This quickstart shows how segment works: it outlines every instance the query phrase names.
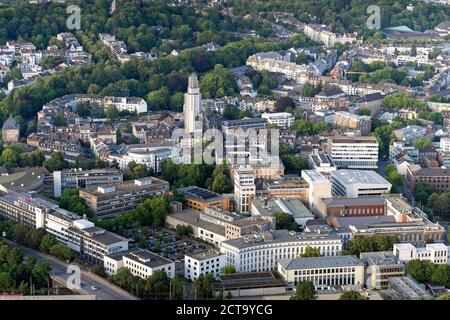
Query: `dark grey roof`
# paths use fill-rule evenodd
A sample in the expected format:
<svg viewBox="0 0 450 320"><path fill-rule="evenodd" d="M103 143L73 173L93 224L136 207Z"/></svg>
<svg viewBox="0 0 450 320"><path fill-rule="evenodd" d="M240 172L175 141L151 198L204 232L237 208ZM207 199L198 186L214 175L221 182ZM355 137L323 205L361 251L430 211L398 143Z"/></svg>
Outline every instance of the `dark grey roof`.
<svg viewBox="0 0 450 320"><path fill-rule="evenodd" d="M346 266L362 266L365 264L354 256L335 256L331 257L316 257L306 258L284 259L277 261L284 269L288 269L293 270L293 269L314 268L345 267Z"/></svg>
<svg viewBox="0 0 450 320"><path fill-rule="evenodd" d="M16 121L11 115L4 123L3 126L3 130L6 130L19 129L19 126Z"/></svg>

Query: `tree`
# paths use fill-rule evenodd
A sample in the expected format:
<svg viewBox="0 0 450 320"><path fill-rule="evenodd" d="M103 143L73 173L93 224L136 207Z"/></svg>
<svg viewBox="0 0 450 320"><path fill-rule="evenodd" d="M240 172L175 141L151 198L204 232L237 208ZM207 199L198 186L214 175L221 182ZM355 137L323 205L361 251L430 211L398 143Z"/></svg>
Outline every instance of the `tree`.
<svg viewBox="0 0 450 320"><path fill-rule="evenodd" d="M117 107L114 105L110 105L106 108L105 112L105 116L111 121L113 121L117 119L119 115L119 113Z"/></svg>
<svg viewBox="0 0 450 320"><path fill-rule="evenodd" d="M348 290L350 291L346 291L340 296L339 300L367 300L361 293L353 290Z"/></svg>
<svg viewBox="0 0 450 320"><path fill-rule="evenodd" d="M433 272L433 270L434 266L432 262L427 260L420 260L417 259L409 261L406 265L406 273L413 277L413 278L419 282L429 282L431 279Z"/></svg>
<svg viewBox="0 0 450 320"><path fill-rule="evenodd" d="M426 204L429 198L432 194L436 192L436 189L432 186L421 181L419 181L414 185L413 192L414 199L418 202L424 204Z"/></svg>
<svg viewBox="0 0 450 320"><path fill-rule="evenodd" d="M43 165L46 167L49 172L57 171L69 168L69 162L65 160L63 154L60 152L53 152L50 158L44 161Z"/></svg>
<svg viewBox="0 0 450 320"><path fill-rule="evenodd" d="M36 287L43 287L47 286L49 278L49 273L51 269L50 265L46 262L37 262L32 271L33 282Z"/></svg>
<svg viewBox="0 0 450 320"><path fill-rule="evenodd" d="M79 197L79 193L78 189L64 189L64 190L60 198L60 207L67 210L74 212L81 216L85 215L87 216L91 216L92 214L90 210L86 205L83 200Z"/></svg>
<svg viewBox="0 0 450 320"><path fill-rule="evenodd" d="M239 111L238 107L235 106L230 104L226 104L223 110L223 117L228 120L234 120L238 118L239 116Z"/></svg>
<svg viewBox="0 0 450 320"><path fill-rule="evenodd" d="M362 252L387 251L392 250L393 244L399 242L398 238L391 236L389 236L378 234L371 236L364 236L358 235L353 238L350 242L349 240L348 249L351 255L358 255Z"/></svg>
<svg viewBox="0 0 450 320"><path fill-rule="evenodd" d="M2 153L0 157L0 161L2 165L8 168L13 168L18 166L19 164L19 153L15 150L11 148L6 148Z"/></svg>
<svg viewBox="0 0 450 320"><path fill-rule="evenodd" d="M56 244L51 247L49 253L59 259L64 261L71 260L73 256L72 253L67 245L61 244Z"/></svg>
<svg viewBox="0 0 450 320"><path fill-rule="evenodd" d="M212 71L210 71L201 77L200 84L199 84L202 95L206 98L220 98L220 97L233 95L237 90L235 81L231 75L228 70L221 65L217 64Z"/></svg>
<svg viewBox="0 0 450 320"><path fill-rule="evenodd" d="M225 266L220 270L222 274L232 274L236 273L236 270L234 266L232 265L228 265L226 266Z"/></svg>
<svg viewBox="0 0 450 320"><path fill-rule="evenodd" d="M316 298L316 291L313 282L309 281L299 281L296 286L295 292L292 297L291 295L291 300L315 300Z"/></svg>
<svg viewBox="0 0 450 320"><path fill-rule="evenodd" d="M359 110L358 113L359 115L364 116L371 116L371 109L367 108L363 108Z"/></svg>
<svg viewBox="0 0 450 320"><path fill-rule="evenodd" d="M421 137L414 141L413 146L420 150L424 150L430 148L432 145L431 139L428 137Z"/></svg>
<svg viewBox="0 0 450 320"><path fill-rule="evenodd" d="M51 248L52 247L58 243L54 235L50 234L46 234L42 239L39 248L40 251L45 253L49 253Z"/></svg>
<svg viewBox="0 0 450 320"><path fill-rule="evenodd" d="M193 234L193 230L191 226L190 225L184 226L186 225L177 225L175 231L176 231L176 235L180 237L188 237L192 235Z"/></svg>
<svg viewBox="0 0 450 320"><path fill-rule="evenodd" d="M276 229L286 229L294 231L298 231L299 227L292 215L289 214L284 212L275 212L271 215L276 218Z"/></svg>
<svg viewBox="0 0 450 320"><path fill-rule="evenodd" d="M309 246L307 246L304 253L300 254L300 258L318 257L322 256L322 255L319 248L313 248Z"/></svg>
<svg viewBox="0 0 450 320"><path fill-rule="evenodd" d="M285 112L287 108L291 108L293 109L295 108L295 104L292 98L288 97L280 97L275 103L275 112Z"/></svg>

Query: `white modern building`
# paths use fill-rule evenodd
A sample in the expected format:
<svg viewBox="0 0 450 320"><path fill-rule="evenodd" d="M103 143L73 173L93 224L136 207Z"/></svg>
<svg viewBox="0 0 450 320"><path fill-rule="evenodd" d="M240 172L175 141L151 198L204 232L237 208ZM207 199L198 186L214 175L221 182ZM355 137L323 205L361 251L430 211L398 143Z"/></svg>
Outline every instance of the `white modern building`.
<svg viewBox="0 0 450 320"><path fill-rule="evenodd" d="M311 281L317 290L328 290L334 287L342 287L346 289L361 289L364 284L365 268L364 263L354 256L334 256L332 257L321 257L301 258L283 259L278 261L277 268L278 272L288 284L295 286L299 281Z"/></svg>
<svg viewBox="0 0 450 320"><path fill-rule="evenodd" d="M111 105L115 106L119 112L122 111L126 111L139 114L147 112L147 104L145 100L141 98L137 97L112 97L108 96L104 97L103 101L105 108Z"/></svg>
<svg viewBox="0 0 450 320"><path fill-rule="evenodd" d="M342 169L331 172L332 193L336 196L343 196L351 198L355 198L369 196L380 196L389 193L392 186L389 182L374 171L368 170L351 170Z"/></svg>
<svg viewBox="0 0 450 320"><path fill-rule="evenodd" d="M209 273L213 274L214 278L217 279L219 278L221 270L225 265L225 255L217 251L213 250L204 251L192 254L186 254L184 259L185 267L184 275L186 279L193 281L201 275L205 276L205 275Z"/></svg>
<svg viewBox="0 0 450 320"><path fill-rule="evenodd" d="M328 152L332 158L335 164L338 168L359 169L378 169L378 162L379 144L375 137L371 136L348 137L338 136L328 138Z"/></svg>
<svg viewBox="0 0 450 320"><path fill-rule="evenodd" d="M268 271L275 268L278 260L296 258L305 251L308 246L312 248L317 248L323 256L337 256L342 250L342 243L340 237L335 234L303 233L298 233L286 230L273 230L269 232L252 234L239 238L223 241L220 246L220 252L226 256L226 265L233 265L237 272L255 272Z"/></svg>
<svg viewBox="0 0 450 320"><path fill-rule="evenodd" d="M198 79L196 74L189 75L187 93L185 93L184 98L184 104L183 108L184 118L184 124L185 132L192 134L198 129L196 124L198 119L197 118L200 112L201 96L198 83Z"/></svg>
<svg viewBox="0 0 450 320"><path fill-rule="evenodd" d="M130 162L134 161L137 164L141 164L146 165L149 169L153 169L154 173L159 173L161 170L161 165L163 161L172 158L173 143L166 143L164 144L151 144L133 145L129 146L127 150L122 154L112 154L108 155L108 162L111 164L117 163L118 167L122 169L126 168Z"/></svg>
<svg viewBox="0 0 450 320"><path fill-rule="evenodd" d="M128 250L128 239L107 231L101 228L95 226L95 224L85 219L81 219L78 215L58 207L59 206L39 197L33 197L27 193L21 193L10 191L5 195L0 198L0 215L7 218L32 228L44 228L48 233L53 234L58 241L66 245L72 250L78 253L80 257L90 262L98 264L103 264L104 256L111 254Z"/></svg>
<svg viewBox="0 0 450 320"><path fill-rule="evenodd" d="M237 204L237 211L240 213L249 213L251 206L251 199L256 193L256 187L254 179L253 170L252 166L242 166L234 171L234 192L235 200Z"/></svg>
<svg viewBox="0 0 450 320"><path fill-rule="evenodd" d="M285 112L281 112L277 113L263 113L260 118L267 119L269 125L270 124L276 125L279 127L285 129L289 128L293 123L295 119L293 115L289 113Z"/></svg>
<svg viewBox="0 0 450 320"><path fill-rule="evenodd" d="M426 244L426 246L421 248L416 248L413 244L409 243L399 243L393 245L393 253L400 261L405 262L416 259L421 260L425 260L430 261L435 264L448 264L448 252L449 254L448 246L442 243L436 243Z"/></svg>
<svg viewBox="0 0 450 320"><path fill-rule="evenodd" d="M126 268L135 276L146 279L158 271L164 271L170 279L175 276L175 263L168 259L144 249L137 248L131 250L106 256L104 260L104 268L107 275L115 275L120 268Z"/></svg>

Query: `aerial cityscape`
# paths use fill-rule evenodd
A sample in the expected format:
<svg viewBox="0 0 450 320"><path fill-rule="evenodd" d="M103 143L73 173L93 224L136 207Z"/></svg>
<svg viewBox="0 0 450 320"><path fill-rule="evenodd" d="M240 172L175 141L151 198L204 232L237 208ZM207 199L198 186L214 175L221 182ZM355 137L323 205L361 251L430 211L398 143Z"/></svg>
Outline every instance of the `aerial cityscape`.
<svg viewBox="0 0 450 320"><path fill-rule="evenodd" d="M182 301L175 314L208 316L220 312L207 307L207 301L221 301L225 307L221 314L272 314L269 301L326 300L450 300L450 0L88 0L0 0L0 301L67 300L133 300ZM190 307L187 301L203 300L205 307ZM257 305L246 305L246 300L259 301ZM240 301L240 306L225 304Z"/></svg>

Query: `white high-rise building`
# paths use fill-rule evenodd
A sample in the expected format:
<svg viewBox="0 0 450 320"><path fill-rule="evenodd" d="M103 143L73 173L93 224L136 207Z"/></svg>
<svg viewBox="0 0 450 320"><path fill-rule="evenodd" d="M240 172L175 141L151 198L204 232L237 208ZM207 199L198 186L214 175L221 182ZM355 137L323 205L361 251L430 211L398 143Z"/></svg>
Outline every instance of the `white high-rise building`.
<svg viewBox="0 0 450 320"><path fill-rule="evenodd" d="M238 212L243 213L250 213L250 207L251 197L256 194L256 189L253 172L253 168L250 166L242 166L234 172L234 189L235 199L237 204L237 208Z"/></svg>
<svg viewBox="0 0 450 320"><path fill-rule="evenodd" d="M196 121L199 117L200 109L201 95L199 89L198 79L196 74L190 74L188 81L188 87L187 92L184 96L184 105L183 109L184 115L184 122L185 132L193 134L196 129L198 129L198 126L196 126Z"/></svg>

